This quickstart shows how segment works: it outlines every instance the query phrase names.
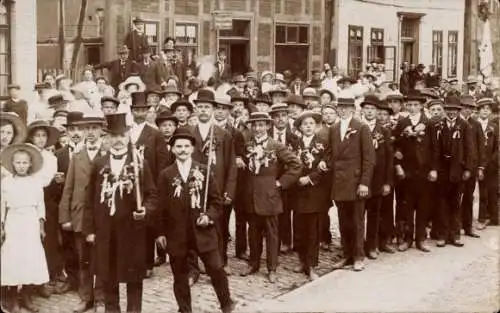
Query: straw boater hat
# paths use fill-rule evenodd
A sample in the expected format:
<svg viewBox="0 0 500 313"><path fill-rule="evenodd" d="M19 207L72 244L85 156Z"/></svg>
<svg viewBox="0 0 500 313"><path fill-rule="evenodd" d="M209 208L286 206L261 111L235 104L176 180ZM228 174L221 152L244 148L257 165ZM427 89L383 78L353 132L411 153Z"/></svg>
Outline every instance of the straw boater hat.
<svg viewBox="0 0 500 313"><path fill-rule="evenodd" d="M182 95L182 93L178 90L177 85L173 84L168 84L161 92L160 94L164 96L168 94L175 94L179 96L180 98Z"/></svg>
<svg viewBox="0 0 500 313"><path fill-rule="evenodd" d="M222 106L226 108L230 109L234 107L234 105L231 101L231 97L228 95L218 95L215 99L217 107L218 106Z"/></svg>
<svg viewBox="0 0 500 313"><path fill-rule="evenodd" d="M60 135L60 133L58 129L52 126L47 122L45 121L39 120L33 122L28 125L28 139L30 142L34 133L37 129L44 129L47 133L48 138L45 147L50 147L54 145L58 142Z"/></svg>
<svg viewBox="0 0 500 313"><path fill-rule="evenodd" d="M19 144L14 144L7 147L2 151L0 157L2 166L9 172L14 174L15 172L14 168L12 164L12 159L15 153L21 151L25 151L30 155L32 164L31 169L31 174L38 172L42 168L43 164L43 158L38 148L31 144L27 143L17 143Z"/></svg>
<svg viewBox="0 0 500 313"><path fill-rule="evenodd" d="M264 112L253 112L252 114L251 112L249 119L245 122L248 124L260 121L263 121L271 124L272 120L268 113Z"/></svg>
<svg viewBox="0 0 500 313"><path fill-rule="evenodd" d="M167 120L174 122L176 126L177 126L179 122L177 118L169 112L167 111L163 111L165 112L162 112L156 117L155 122L157 126L158 126L165 121L169 121Z"/></svg>
<svg viewBox="0 0 500 313"><path fill-rule="evenodd" d="M306 98L311 99L318 99L320 98L318 94L315 89L311 87L308 87L304 89L302 93L302 96L305 100Z"/></svg>
<svg viewBox="0 0 500 313"><path fill-rule="evenodd" d="M284 75L280 73L276 73L274 80L276 83L276 81L279 82L286 83L285 78L284 80Z"/></svg>
<svg viewBox="0 0 500 313"><path fill-rule="evenodd" d="M294 127L298 129L302 123L303 120L307 118L312 117L315 121L317 123L321 123L322 119L322 115L319 113L308 110L301 113L294 122Z"/></svg>
<svg viewBox="0 0 500 313"><path fill-rule="evenodd" d="M288 105L285 103L276 103L271 106L271 111L270 109L269 115L273 115L280 112L284 112L288 113L289 111Z"/></svg>
<svg viewBox="0 0 500 313"><path fill-rule="evenodd" d="M13 89L17 89L20 90L21 88L19 84L11 84L7 85L7 90Z"/></svg>
<svg viewBox="0 0 500 313"><path fill-rule="evenodd" d="M270 71L265 71L263 72L262 72L261 76L261 80L263 80L265 76L270 75L271 75L271 78L274 78L274 76L272 72Z"/></svg>
<svg viewBox="0 0 500 313"><path fill-rule="evenodd" d="M318 93L320 97L325 93L329 94L331 98L332 99L336 98L335 97L332 91L328 89L322 88L324 89L320 89Z"/></svg>
<svg viewBox="0 0 500 313"><path fill-rule="evenodd" d="M493 98L484 97L486 98L482 98L477 101L477 105L478 109L482 108L484 106L488 105L493 111L495 108L495 102Z"/></svg>
<svg viewBox="0 0 500 313"><path fill-rule="evenodd" d="M287 96L288 94L287 90L282 89L278 88L274 88L270 90L267 92L272 98L273 94L282 94L283 96Z"/></svg>
<svg viewBox="0 0 500 313"><path fill-rule="evenodd" d="M195 145L196 143L196 138L194 137L189 129L185 127L179 127L181 128L177 128L172 136L169 141L169 143L172 147L173 146L176 140L179 139L187 139L191 141L192 145Z"/></svg>
<svg viewBox="0 0 500 313"><path fill-rule="evenodd" d="M134 84L138 86L138 92L143 92L146 90L146 86L138 74L133 74L130 76L124 81L119 85L119 89L122 90L126 90L129 85L134 85Z"/></svg>
<svg viewBox="0 0 500 313"><path fill-rule="evenodd" d="M394 92L387 94L385 98L386 101L395 100L399 100L397 101L403 102L404 97L403 96L401 93L397 92Z"/></svg>
<svg viewBox="0 0 500 313"><path fill-rule="evenodd" d="M14 129L14 136L11 144L16 144L24 142L26 138L27 134L27 128L23 121L21 119L17 114L9 112L4 112L0 113L0 119L2 123L6 122L12 125Z"/></svg>
<svg viewBox="0 0 500 313"><path fill-rule="evenodd" d="M104 125L106 120L104 115L102 112L102 111L93 110L93 111L85 113L82 120L84 124L97 124Z"/></svg>

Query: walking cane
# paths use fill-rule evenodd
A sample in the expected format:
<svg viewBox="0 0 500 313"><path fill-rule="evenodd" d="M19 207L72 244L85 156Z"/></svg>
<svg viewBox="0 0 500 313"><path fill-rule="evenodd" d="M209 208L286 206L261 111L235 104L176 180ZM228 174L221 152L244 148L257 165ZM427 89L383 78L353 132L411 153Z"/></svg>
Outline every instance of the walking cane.
<svg viewBox="0 0 500 313"><path fill-rule="evenodd" d="M136 150L134 143L133 145L131 140L130 142L130 146L132 154L133 168L135 189L136 203L136 207L135 212L137 213L141 213L142 211L141 207L142 203L142 198L140 188L139 164L137 153L137 148Z"/></svg>
<svg viewBox="0 0 500 313"><path fill-rule="evenodd" d="M209 141L208 152L209 150L207 165L207 173L205 183L204 197L203 208L203 213L206 213L207 209L207 204L208 190L210 175L210 171L213 159L212 158L213 139L214 125L211 125L210 130L209 137Z"/></svg>

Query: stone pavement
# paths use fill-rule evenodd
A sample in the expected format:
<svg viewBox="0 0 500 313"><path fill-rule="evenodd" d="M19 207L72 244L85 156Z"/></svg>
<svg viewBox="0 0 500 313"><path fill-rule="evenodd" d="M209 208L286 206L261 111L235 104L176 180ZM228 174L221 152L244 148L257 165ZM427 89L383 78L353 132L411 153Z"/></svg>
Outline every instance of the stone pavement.
<svg viewBox="0 0 500 313"><path fill-rule="evenodd" d="M280 296L308 282L305 275L294 273L288 269L298 264L298 258L295 253L279 257L278 280L276 284L269 284L266 276L267 272L264 258L261 263L261 269L260 274L242 278L238 275L246 268L246 262L234 257L234 241L231 241L228 251L230 257L229 265L233 275L229 276L229 281L232 297L238 301L238 308L242 309L254 303ZM173 292L173 277L169 265L164 265L159 268L155 268L153 277L144 281L143 304L143 313L150 313L177 312L177 307ZM198 312L220 312L216 296L206 275L202 275L199 282L192 289L193 311ZM40 313L70 313L72 308L78 303L78 295L74 292L61 295L53 295L49 299L35 298L36 305L40 307ZM329 252L321 251L317 274L322 275L332 271L333 258L340 252ZM125 288L122 284L120 289L121 307L123 311L126 307L125 294ZM332 220L332 230L337 225L336 210L332 209L330 213ZM338 235L334 230L334 242L339 242ZM234 225L233 219L230 225Z"/></svg>
<svg viewBox="0 0 500 313"><path fill-rule="evenodd" d="M274 299L263 301L241 311L248 312L415 312L498 312L500 308L500 298L499 235L500 227L488 227L481 234L481 238L476 239L464 237L465 247L461 248L450 246L443 248L434 247L430 253L421 252L415 249L392 255L382 254L380 260L367 262L364 272L358 273L348 270L338 270L289 293Z"/></svg>

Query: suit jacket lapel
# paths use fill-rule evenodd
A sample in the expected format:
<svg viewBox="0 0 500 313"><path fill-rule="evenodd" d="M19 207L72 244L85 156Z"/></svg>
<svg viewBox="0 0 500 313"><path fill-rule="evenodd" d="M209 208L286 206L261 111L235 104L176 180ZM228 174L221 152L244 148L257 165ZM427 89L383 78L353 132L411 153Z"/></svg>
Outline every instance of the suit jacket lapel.
<svg viewBox="0 0 500 313"><path fill-rule="evenodd" d="M84 147L81 151L81 153L74 158L74 160L76 163L81 169L86 176L90 171L91 167L91 165L92 161L91 161L86 148ZM81 162L76 162L79 161Z"/></svg>
<svg viewBox="0 0 500 313"><path fill-rule="evenodd" d="M146 124L140 134L136 143L136 146L144 145L147 143L147 139L149 138L150 133L149 126Z"/></svg>
<svg viewBox="0 0 500 313"><path fill-rule="evenodd" d="M352 141L352 138L351 138L353 134L350 135L348 139L347 136L347 132L348 134L349 130L356 130L357 132L357 127L354 127L353 119L352 118L347 128L347 130L343 140L340 142L339 149L339 154L341 154L349 145ZM340 138L340 121L339 124L339 137L337 138Z"/></svg>

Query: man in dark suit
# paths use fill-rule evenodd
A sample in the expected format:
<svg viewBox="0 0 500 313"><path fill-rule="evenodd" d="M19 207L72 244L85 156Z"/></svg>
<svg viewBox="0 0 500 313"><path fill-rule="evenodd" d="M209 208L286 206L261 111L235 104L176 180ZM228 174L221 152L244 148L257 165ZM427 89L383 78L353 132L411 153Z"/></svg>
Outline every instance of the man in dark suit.
<svg viewBox="0 0 500 313"><path fill-rule="evenodd" d="M293 133L289 124L289 109L287 104L283 103L276 103L271 106L271 110L269 113L273 121L273 127L269 129L268 134L269 136L286 147L292 152L296 152L298 147L299 137ZM293 186L288 190L282 190L283 212L279 216L279 232L280 246L279 248L282 253L289 253L292 249L292 218L291 214L295 201L295 191Z"/></svg>
<svg viewBox="0 0 500 313"><path fill-rule="evenodd" d="M473 165L473 139L470 125L463 119L459 115L461 108L459 96L448 96L445 100L444 108L446 113L446 118L436 125L436 132L439 150L438 181L440 192L441 204L439 210L440 230L438 234L437 247L443 247L447 243L460 247L464 245L460 238L461 222L460 199L464 184L470 179Z"/></svg>
<svg viewBox="0 0 500 313"><path fill-rule="evenodd" d="M289 88L290 92L295 95L297 96L301 96L303 92L303 91L307 86L307 84L306 83L302 81L301 77L298 75L297 75L294 80L290 83Z"/></svg>
<svg viewBox="0 0 500 313"><path fill-rule="evenodd" d="M149 48L145 48L141 51L142 55L141 60L137 62L137 67L139 75L146 86L146 90L156 90L160 89L160 85L156 83L155 74L155 70L156 62L151 59L151 54Z"/></svg>
<svg viewBox="0 0 500 313"><path fill-rule="evenodd" d="M217 56L217 60L215 64L216 71L215 74L216 85L220 85L221 83L228 82L231 80L231 70L230 66L227 62L227 58L226 51L222 49L218 51Z"/></svg>
<svg viewBox="0 0 500 313"><path fill-rule="evenodd" d="M366 202L366 216L367 220L366 239L366 249L368 259L375 259L378 257L379 233L379 223L381 219L381 212L382 198L390 193L393 183L393 149L390 140L390 132L381 124L377 122L377 109L381 106L381 102L376 95L365 95L364 100L361 104L364 115L364 121L369 127L376 156L376 160L370 188L371 192L371 196Z"/></svg>
<svg viewBox="0 0 500 313"><path fill-rule="evenodd" d="M92 116L88 115L83 117L84 125L86 129L86 144L79 152L74 154L70 162L59 207L59 221L64 231L72 233L79 263L79 291L80 301L72 311L82 313L95 306L97 312L104 309L104 289L103 282L98 277L94 290L93 275L90 268L91 258L91 248L82 232L83 216L85 208L91 204L88 203L87 192L89 184L93 161L97 158L106 153L101 141L102 129L105 120L103 116Z"/></svg>
<svg viewBox="0 0 500 313"><path fill-rule="evenodd" d="M485 147L484 142L484 137L481 129L481 125L476 119L472 117L472 113L477 110L476 101L472 96L464 95L459 99L462 106L460 117L468 123L470 127L472 140L473 144L472 149L472 154L473 162L472 160L471 178L464 182L462 201L461 204L461 224L466 236L477 238L480 236L473 230L473 201L474 199L473 194L476 186L478 174L478 169L480 165L480 160L483 160Z"/></svg>
<svg viewBox="0 0 500 313"><path fill-rule="evenodd" d="M229 218L232 203L235 197L237 174L235 151L231 135L229 133L213 123L212 119L214 112L214 107L218 105L227 105L220 99L216 100L214 94L211 90L206 89L198 91L198 98L194 101L196 105L199 124L189 128L196 140L196 143L193 155L194 160L203 164L207 164L211 161L211 168L214 174L214 181L221 192L225 212L220 215L220 219L215 221L220 237L220 251L225 267L227 264L227 247L229 235Z"/></svg>
<svg viewBox="0 0 500 313"><path fill-rule="evenodd" d="M360 271L364 269L363 261L364 257L363 247L364 235L364 218L365 200L369 195L369 188L376 159L375 150L373 145L369 127L354 117L355 107L353 98L338 98L338 112L340 119L330 129L330 137L328 159L328 164L320 163L320 167L324 170L328 169L332 171L332 182L331 199L335 201L338 211L339 225L343 250L343 258L335 264L334 268L341 268L348 264L354 264L354 271Z"/></svg>
<svg viewBox="0 0 500 313"><path fill-rule="evenodd" d="M150 107L146 101L146 94L142 92L132 93L132 101L131 110L134 118L134 122L130 130L130 135L131 143L139 150L139 158L147 160L148 165L153 176L153 181L156 182L159 172L167 166L168 158L168 152L162 134L156 129L146 123L146 117ZM151 277L154 264L154 256L155 240L156 236L153 228L148 226L146 240L146 245L147 277Z"/></svg>
<svg viewBox="0 0 500 313"><path fill-rule="evenodd" d="M118 51L119 58L103 64L95 65L93 69L100 69L105 68L109 71L108 78L109 76L110 85L116 90L118 90L118 85L122 82L132 74L138 71L136 62L128 58L129 54L129 50L126 46L122 46Z"/></svg>
<svg viewBox="0 0 500 313"><path fill-rule="evenodd" d="M414 241L418 249L425 252L430 252L429 247L425 244L428 215L429 181L433 182L437 180L437 147L433 124L421 111L426 100L418 91L405 96L406 106L409 116L398 121L394 134L395 139L394 148L399 155L395 158L396 175L408 189L403 195L404 199L403 204L400 208L401 212L398 212L398 222L400 226L399 251L405 251L410 248Z"/></svg>
<svg viewBox="0 0 500 313"><path fill-rule="evenodd" d="M325 198L329 198L329 192L326 188L324 173L318 169L318 164L324 157L326 150L327 141L323 140L316 132L317 127L321 122L321 114L308 111L304 111L294 122L296 128L301 131L302 136L299 142L298 151L299 158L302 163L302 169L296 190L297 194L294 215L294 230L299 234L296 249L299 255L300 265L294 269L294 272L305 273L311 281L317 279L318 276L313 269L318 265L318 260L320 236L320 215L324 209Z"/></svg>
<svg viewBox="0 0 500 313"><path fill-rule="evenodd" d="M69 140L68 145L56 151L55 155L57 159L57 173L52 183L47 188L47 196L50 200L45 202L50 203L49 208L55 205L53 215L57 224L58 229L60 229L58 214L59 216L58 204L60 203L70 162L74 154L80 152L84 146L86 132L85 127L86 122L83 119L83 113L79 112L70 112L67 116L67 123L63 125L66 129ZM77 249L75 245L74 232L62 229L61 233L62 245L62 251L64 259L64 266L67 277L67 281L72 289L77 289L79 282L78 276L79 268ZM61 285L56 292L62 293L69 290L66 285ZM55 230L56 238L53 240L57 240L57 230ZM47 210L51 212L52 208ZM48 217L47 220L52 219ZM52 246L51 242L49 245Z"/></svg>
<svg viewBox="0 0 500 313"><path fill-rule="evenodd" d="M499 129L498 120L493 120L492 115L492 109L499 105L491 98L482 98L477 103L479 108L478 121L480 124L485 146L484 156L480 164L478 173L480 197L479 216L478 220L480 229L484 229L488 225L499 225L498 193L499 187L498 169L499 139Z"/></svg>
<svg viewBox="0 0 500 313"><path fill-rule="evenodd" d="M93 204L86 207L82 231L88 242L95 245L96 275L105 282L105 306L106 312L120 312L119 299L119 283L126 283L127 289L127 312L141 312L142 302L143 283L146 273L145 247L146 239L146 226L154 215L157 204L157 194L153 178L147 160L142 160L138 157L139 151L131 144L126 123L126 113L106 115L106 121L109 145L109 151L106 155L95 160L91 175L88 191L88 203ZM140 181L140 190L136 190L137 186L136 180ZM137 158L138 162L133 161Z"/></svg>
<svg viewBox="0 0 500 313"><path fill-rule="evenodd" d="M124 40L124 45L126 45L130 51L129 59L137 62L141 62L141 55L145 49L149 50L148 39L145 33L145 26L144 21L140 18L135 18L133 21L131 30L126 36Z"/></svg>
<svg viewBox="0 0 500 313"><path fill-rule="evenodd" d="M156 61L155 66L155 83L159 85L163 88L167 87L168 80L174 76L177 83L177 87L179 90L179 77L177 77L174 69L172 63L173 58L175 58L175 49L173 43L169 42L164 46L160 55L160 59Z"/></svg>
<svg viewBox="0 0 500 313"><path fill-rule="evenodd" d="M166 248L170 257L170 263L174 278L174 292L180 312L192 312L189 282L188 256L189 250L194 250L203 262L219 301L223 313L232 312L235 306L235 302L231 300L228 281L224 271L218 243L219 238L215 225L220 218L222 202L222 196L219 191L217 183L204 164L197 162L191 157L195 149L196 139L187 128L179 128L170 139L172 150L176 157L175 163L163 170L160 174L158 185L160 192L161 213L162 217L158 230L161 235L157 240L161 246Z"/></svg>
<svg viewBox="0 0 500 313"><path fill-rule="evenodd" d="M281 195L281 191L289 188L296 183L301 173L301 165L299 159L281 143L273 139L267 134L272 124L272 120L266 112L253 112L246 123L251 124L252 136L251 140L246 143L248 152L245 158L249 174L247 188L245 193L249 218L250 256L249 267L240 275L245 276L258 272L260 265L260 260L263 246L262 241L264 236L266 240L266 250L268 278L271 283L276 283L276 271L278 260L279 239L278 234L278 217L283 211Z"/></svg>

